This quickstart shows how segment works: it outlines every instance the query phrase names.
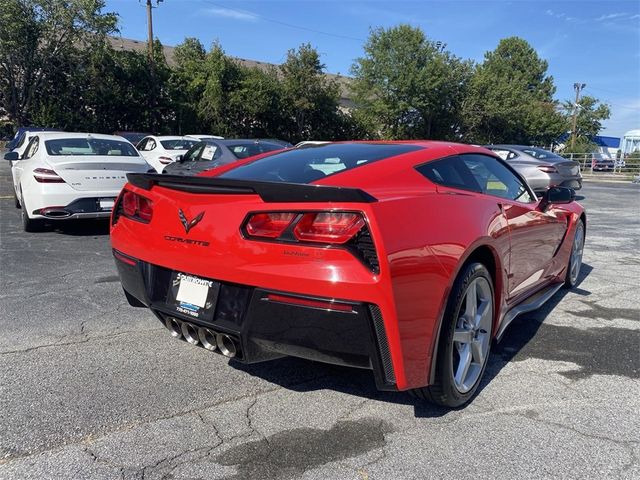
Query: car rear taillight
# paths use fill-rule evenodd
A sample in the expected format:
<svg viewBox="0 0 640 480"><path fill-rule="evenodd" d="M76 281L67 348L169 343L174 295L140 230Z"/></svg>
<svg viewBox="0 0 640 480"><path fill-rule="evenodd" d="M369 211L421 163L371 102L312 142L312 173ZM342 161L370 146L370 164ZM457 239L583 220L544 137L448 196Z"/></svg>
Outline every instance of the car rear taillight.
<svg viewBox="0 0 640 480"><path fill-rule="evenodd" d="M249 214L241 228L242 235L248 239L321 247L330 246L337 248L342 248L350 252L374 273L379 273L380 269L375 246L368 226L362 213L358 212L328 211L314 212L295 211L291 212L257 212Z"/></svg>
<svg viewBox="0 0 640 480"><path fill-rule="evenodd" d="M297 239L303 241L333 244L343 244L352 238L365 224L364 219L360 213L344 212L319 212L315 213L305 213L297 223L294 229L294 234Z"/></svg>
<svg viewBox="0 0 640 480"><path fill-rule="evenodd" d="M540 165L536 167L541 171L547 173L558 173L558 171L555 166L549 165Z"/></svg>
<svg viewBox="0 0 640 480"><path fill-rule="evenodd" d="M254 237L273 238L278 238L292 222L296 216L296 213L290 212L270 212L268 213L258 213L251 216L246 224L246 230L249 235Z"/></svg>
<svg viewBox="0 0 640 480"><path fill-rule="evenodd" d="M55 171L49 169L41 168L35 168L33 172L35 180L40 183L66 183Z"/></svg>
<svg viewBox="0 0 640 480"><path fill-rule="evenodd" d="M169 157L161 156L157 158L159 160L161 164L165 165L169 164L173 162L173 159Z"/></svg>
<svg viewBox="0 0 640 480"><path fill-rule="evenodd" d="M122 213L125 217L146 223L151 222L153 211L153 205L152 201L141 195L125 189L123 192L116 209L118 213ZM114 225L118 218L114 216Z"/></svg>

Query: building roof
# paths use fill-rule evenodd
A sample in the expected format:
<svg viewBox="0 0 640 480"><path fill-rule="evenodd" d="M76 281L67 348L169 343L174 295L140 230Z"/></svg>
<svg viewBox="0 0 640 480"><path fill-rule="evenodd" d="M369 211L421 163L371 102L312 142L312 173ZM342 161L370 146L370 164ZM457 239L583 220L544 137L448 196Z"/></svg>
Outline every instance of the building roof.
<svg viewBox="0 0 640 480"><path fill-rule="evenodd" d="M635 138L640 137L640 129L634 129L629 131L624 134L624 138Z"/></svg>
<svg viewBox="0 0 640 480"><path fill-rule="evenodd" d="M118 37L108 37L112 47L117 50L124 50L142 52L147 52L147 42L143 41ZM349 107L354 106L350 96L350 90L349 86L352 79L338 74L325 73L327 78L334 80L338 83L340 90L340 102L341 106ZM241 65L248 68L258 68L264 70L274 67L279 67L279 65L270 63L236 57L230 57ZM175 58L175 47L163 45L164 55L168 65L172 67L176 65Z"/></svg>
<svg viewBox="0 0 640 480"><path fill-rule="evenodd" d="M596 136L592 137L592 141L597 145L601 147L614 148L619 148L620 144L620 138L615 137L603 136Z"/></svg>

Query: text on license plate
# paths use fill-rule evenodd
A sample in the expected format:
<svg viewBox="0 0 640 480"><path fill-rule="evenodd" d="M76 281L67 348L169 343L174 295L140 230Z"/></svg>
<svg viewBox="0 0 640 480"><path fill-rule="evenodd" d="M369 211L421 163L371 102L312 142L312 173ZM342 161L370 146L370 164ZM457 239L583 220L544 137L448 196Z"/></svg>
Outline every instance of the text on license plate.
<svg viewBox="0 0 640 480"><path fill-rule="evenodd" d="M181 303L185 303L204 308L206 304L209 291L209 288L213 286L213 282L211 281L179 273L176 278L180 280L179 287L176 296L176 300Z"/></svg>

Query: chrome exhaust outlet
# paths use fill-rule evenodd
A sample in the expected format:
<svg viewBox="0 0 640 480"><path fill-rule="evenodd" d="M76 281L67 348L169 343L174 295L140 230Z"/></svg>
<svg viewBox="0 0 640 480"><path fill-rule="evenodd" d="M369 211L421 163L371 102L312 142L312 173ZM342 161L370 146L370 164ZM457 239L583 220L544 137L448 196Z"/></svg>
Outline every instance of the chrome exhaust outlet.
<svg viewBox="0 0 640 480"><path fill-rule="evenodd" d="M198 328L198 337L200 342L204 348L211 351L215 351L217 349L217 345L216 334L212 331L206 328Z"/></svg>
<svg viewBox="0 0 640 480"><path fill-rule="evenodd" d="M177 338L178 338L182 337L181 328L180 322L174 318L168 317L165 320L165 325L166 327L169 331L172 337Z"/></svg>
<svg viewBox="0 0 640 480"><path fill-rule="evenodd" d="M72 216L71 212L61 209L46 208L41 210L43 216L54 219L57 218L66 218Z"/></svg>
<svg viewBox="0 0 640 480"><path fill-rule="evenodd" d="M227 357L232 358L236 355L237 349L234 341L229 335L223 334L216 334L216 340L217 346L220 351L223 355Z"/></svg>
<svg viewBox="0 0 640 480"><path fill-rule="evenodd" d="M198 331L197 327L192 324L186 322L182 322L181 329L182 334L187 342L196 346L199 342L198 335Z"/></svg>

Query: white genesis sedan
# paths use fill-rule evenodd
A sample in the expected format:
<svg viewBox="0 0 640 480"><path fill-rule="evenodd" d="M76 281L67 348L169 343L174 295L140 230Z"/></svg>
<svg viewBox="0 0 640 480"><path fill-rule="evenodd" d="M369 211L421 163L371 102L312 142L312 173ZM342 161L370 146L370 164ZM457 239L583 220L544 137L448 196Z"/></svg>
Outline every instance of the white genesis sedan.
<svg viewBox="0 0 640 480"><path fill-rule="evenodd" d="M176 161L186 153L199 139L185 136L147 136L137 144L137 148L146 161L155 169L157 173L162 173L165 166Z"/></svg>
<svg viewBox="0 0 640 480"><path fill-rule="evenodd" d="M36 231L42 228L47 220L61 220L85 218L109 218L115 200L126 181L126 174L130 172L143 173L152 169L132 144L118 136L85 133L41 132L32 136L22 156L15 152L5 153L5 160L12 161L12 173L16 206L22 209L22 218L25 231Z"/></svg>

